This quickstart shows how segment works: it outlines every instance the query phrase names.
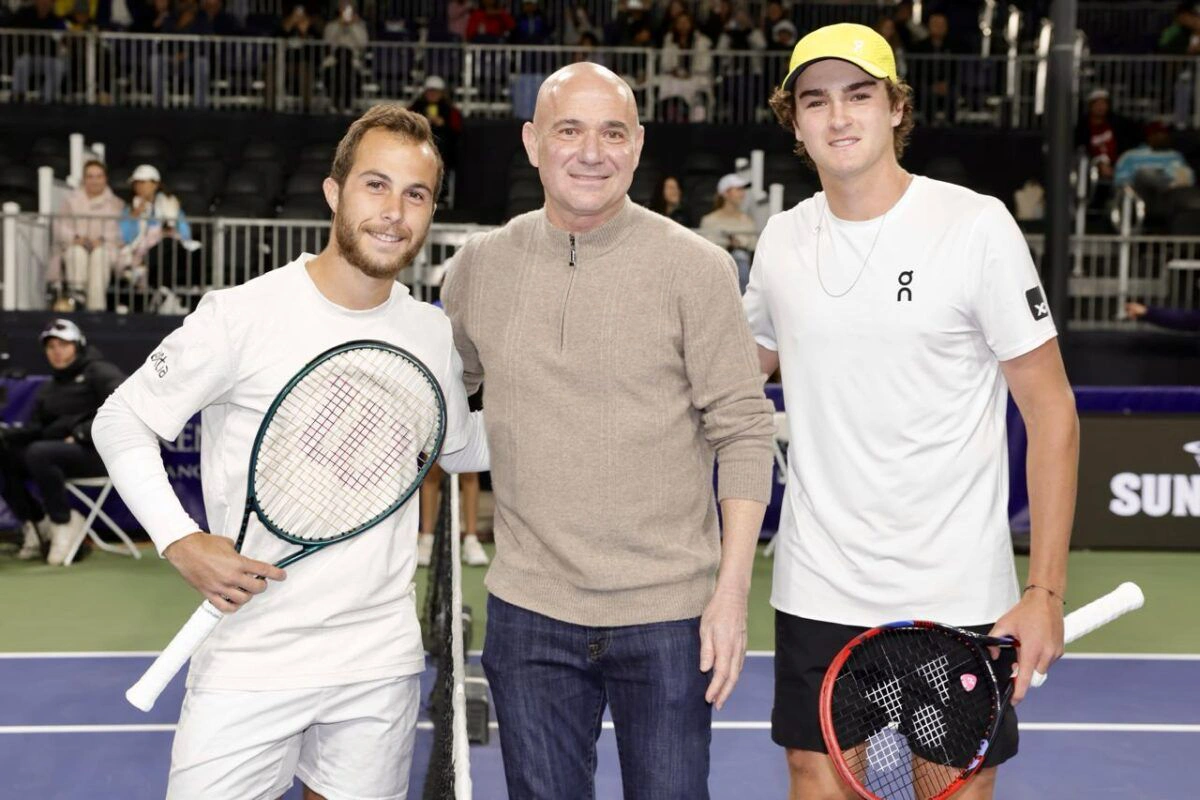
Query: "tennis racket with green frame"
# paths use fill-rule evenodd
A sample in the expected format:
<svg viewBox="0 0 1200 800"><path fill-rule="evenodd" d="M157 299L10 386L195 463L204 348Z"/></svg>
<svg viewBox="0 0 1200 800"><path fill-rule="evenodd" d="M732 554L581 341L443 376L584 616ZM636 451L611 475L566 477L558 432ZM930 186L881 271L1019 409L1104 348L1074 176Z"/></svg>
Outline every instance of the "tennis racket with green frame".
<svg viewBox="0 0 1200 800"><path fill-rule="evenodd" d="M259 427L250 457L247 497L236 549L241 552L252 511L270 533L302 548L277 562L280 569L335 543L350 539L376 526L410 499L439 455L446 431L446 401L438 383L424 364L409 352L381 341L359 340L338 345L313 359L287 383L270 405ZM221 621L222 613L206 599L125 697L140 710L149 711L165 687Z"/></svg>

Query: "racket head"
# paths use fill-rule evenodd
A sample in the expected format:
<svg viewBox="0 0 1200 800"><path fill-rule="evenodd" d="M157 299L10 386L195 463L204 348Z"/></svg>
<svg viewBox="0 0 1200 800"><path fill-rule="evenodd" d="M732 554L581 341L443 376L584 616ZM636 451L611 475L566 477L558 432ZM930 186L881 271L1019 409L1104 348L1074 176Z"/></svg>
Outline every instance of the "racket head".
<svg viewBox="0 0 1200 800"><path fill-rule="evenodd" d="M835 657L827 669L820 692L820 723L827 750L844 782L867 800L916 797L936 799L952 796L981 767L1010 692L1002 692L986 646L1015 647L1014 639L997 639L929 621L907 620L876 627L856 636Z"/></svg>
<svg viewBox="0 0 1200 800"><path fill-rule="evenodd" d="M308 547L321 546L356 536L387 518L414 494L440 453L446 430L446 405L441 387L427 367L410 352L380 340L355 340L338 345L316 356L289 381L272 402L262 420L253 445L248 479L247 502L268 530L281 539Z"/></svg>

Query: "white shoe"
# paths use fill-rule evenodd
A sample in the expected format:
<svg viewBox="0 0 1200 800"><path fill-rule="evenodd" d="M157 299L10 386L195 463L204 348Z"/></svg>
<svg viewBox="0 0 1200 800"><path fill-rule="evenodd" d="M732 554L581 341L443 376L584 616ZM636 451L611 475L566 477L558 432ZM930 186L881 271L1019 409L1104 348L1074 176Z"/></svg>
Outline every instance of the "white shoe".
<svg viewBox="0 0 1200 800"><path fill-rule="evenodd" d="M76 551L86 532L84 525L85 519L76 511L72 509L69 521L63 524L51 523L51 544L46 563L56 566L63 565L69 555Z"/></svg>
<svg viewBox="0 0 1200 800"><path fill-rule="evenodd" d="M23 544L17 555L18 560L28 560L39 559L42 557L41 538L38 530L33 523L27 521L22 524L22 530L24 537Z"/></svg>
<svg viewBox="0 0 1200 800"><path fill-rule="evenodd" d="M489 563L489 559L476 535L472 534L463 537L461 547L463 561L469 566L487 566Z"/></svg>
<svg viewBox="0 0 1200 800"><path fill-rule="evenodd" d="M417 562L418 566L428 567L430 564L434 542L434 534L419 533L417 547Z"/></svg>

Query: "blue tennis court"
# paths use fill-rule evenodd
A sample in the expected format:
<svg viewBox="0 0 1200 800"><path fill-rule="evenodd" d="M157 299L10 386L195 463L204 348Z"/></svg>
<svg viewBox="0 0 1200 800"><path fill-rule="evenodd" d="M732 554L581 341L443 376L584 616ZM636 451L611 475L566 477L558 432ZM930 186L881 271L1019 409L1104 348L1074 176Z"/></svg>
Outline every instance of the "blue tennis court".
<svg viewBox="0 0 1200 800"><path fill-rule="evenodd" d="M1073 654L1060 662L1045 688L1034 691L1020 709L1022 736L1020 757L1003 771L998 796L1001 800L1033 800L1037 798L1111 798L1159 800L1192 796L1189 762L1200 749L1200 655L1133 655ZM101 798L146 799L163 797L174 726L182 697L182 678L178 678L149 715L127 706L122 693L148 666L152 653L27 653L0 655L0 773L6 776L0 797L66 800ZM737 690L714 724L710 786L713 798L785 798L788 780L780 749L770 741L769 728L773 664L770 652L751 655ZM498 738L493 729L490 744L471 748L474 797L480 800L506 799ZM608 729L601 739L596 796L608 800L621 798L615 739ZM428 723L421 723L410 796L419 798L431 737ZM295 788L286 797L300 798Z"/></svg>

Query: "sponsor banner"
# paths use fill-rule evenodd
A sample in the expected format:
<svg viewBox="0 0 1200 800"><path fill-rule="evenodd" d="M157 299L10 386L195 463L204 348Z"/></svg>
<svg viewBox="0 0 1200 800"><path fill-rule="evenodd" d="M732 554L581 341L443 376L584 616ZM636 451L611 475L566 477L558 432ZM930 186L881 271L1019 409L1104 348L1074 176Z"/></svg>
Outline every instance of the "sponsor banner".
<svg viewBox="0 0 1200 800"><path fill-rule="evenodd" d="M1085 415L1081 415L1081 445L1079 495L1072 545L1076 547L1106 547L1168 549L1200 549L1200 414Z"/></svg>
<svg viewBox="0 0 1200 800"><path fill-rule="evenodd" d="M202 527L206 526L200 477L200 415L195 415L185 426L176 441L161 444L164 463L173 488L187 511ZM22 379L6 378L0 381L5 396L0 404L0 418L9 423L18 423L24 420L31 412L37 389L46 378L42 376L30 376ZM106 503L104 509L122 529L131 532L140 530L140 526L114 491ZM18 527L20 522L13 517L5 503L0 499L0 530ZM111 539L102 522L96 522L96 528L102 536ZM84 489L94 495L98 490ZM87 510L76 504L85 515Z"/></svg>

